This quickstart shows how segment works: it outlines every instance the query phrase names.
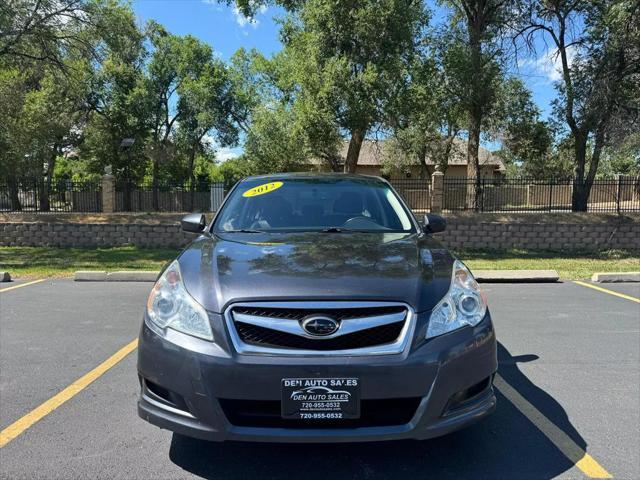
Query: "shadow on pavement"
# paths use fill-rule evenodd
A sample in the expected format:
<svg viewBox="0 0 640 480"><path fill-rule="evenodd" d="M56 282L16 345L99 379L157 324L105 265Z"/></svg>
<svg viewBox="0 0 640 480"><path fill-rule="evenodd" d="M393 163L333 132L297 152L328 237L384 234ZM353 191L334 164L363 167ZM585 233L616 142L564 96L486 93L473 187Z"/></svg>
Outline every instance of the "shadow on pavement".
<svg viewBox="0 0 640 480"><path fill-rule="evenodd" d="M210 479L245 478L296 479L395 479L399 478L448 479L472 478L477 479L549 479L561 474L574 465L522 414L498 391L498 408L491 417L464 430L442 437L422 442L410 441L349 444L287 444L209 443L174 434L170 449L170 459L178 466L196 475ZM548 418L566 433L581 447L586 450L586 443L571 424L565 411L555 399L535 385L520 371L517 364L539 359L536 355L511 356L503 344L498 344L499 370L504 379Z"/></svg>

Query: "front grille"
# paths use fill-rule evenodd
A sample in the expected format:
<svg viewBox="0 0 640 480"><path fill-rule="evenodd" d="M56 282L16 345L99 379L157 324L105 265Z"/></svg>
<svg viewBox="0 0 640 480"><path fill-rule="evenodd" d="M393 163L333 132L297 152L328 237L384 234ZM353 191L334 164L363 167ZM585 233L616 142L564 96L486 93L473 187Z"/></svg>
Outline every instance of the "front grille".
<svg viewBox="0 0 640 480"><path fill-rule="evenodd" d="M325 339L321 338L312 339L236 321L235 326L242 341L248 344L270 347L324 351L363 348L390 343L396 340L403 328L404 321L372 328L338 337Z"/></svg>
<svg viewBox="0 0 640 480"><path fill-rule="evenodd" d="M281 414L281 405L279 401L264 401L225 399L218 399L229 422L236 426L272 428L294 428L298 429L375 427L401 425L408 423L413 417L420 402L420 397L408 398L361 400L360 413L360 419L324 420L282 419Z"/></svg>
<svg viewBox="0 0 640 480"><path fill-rule="evenodd" d="M283 319L298 320L298 321L311 314L324 314L329 315L340 321L349 319L360 318L404 312L406 308L402 306L351 308L321 308L317 309L313 308L306 309L296 308L279 308L256 306L238 306L233 308L233 312L259 316Z"/></svg>
<svg viewBox="0 0 640 480"><path fill-rule="evenodd" d="M376 354L383 353L399 353L404 348L412 318L409 309L403 304L384 302L337 302L275 302L236 304L227 311L226 318L234 346L240 353L305 354L316 351L323 352L358 350L354 354L366 354L365 348ZM304 329L302 320L315 315L328 316L337 321L340 326L336 332L325 336L314 336Z"/></svg>

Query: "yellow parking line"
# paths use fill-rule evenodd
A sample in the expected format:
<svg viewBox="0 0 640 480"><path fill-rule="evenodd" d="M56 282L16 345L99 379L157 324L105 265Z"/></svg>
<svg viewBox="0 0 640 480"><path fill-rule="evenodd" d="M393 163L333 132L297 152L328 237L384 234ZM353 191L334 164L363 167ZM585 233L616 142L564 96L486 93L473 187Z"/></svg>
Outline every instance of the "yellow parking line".
<svg viewBox="0 0 640 480"><path fill-rule="evenodd" d="M136 348L139 340L135 339L126 345L102 363L51 398L0 432L0 449L8 443L34 424L69 400L118 363Z"/></svg>
<svg viewBox="0 0 640 480"><path fill-rule="evenodd" d="M638 298L620 293L607 289L581 281L574 281L576 284L596 290L605 293L622 298L628 300L638 303L640 303L640 298Z"/></svg>
<svg viewBox="0 0 640 480"><path fill-rule="evenodd" d="M586 475L591 478L599 478L604 479L612 477L601 465L582 448L578 445L562 430L552 422L510 385L498 374L495 375L494 384L502 394L523 414L578 468Z"/></svg>
<svg viewBox="0 0 640 480"><path fill-rule="evenodd" d="M0 293L5 292L23 287L43 282L47 279L39 279L37 280L36 280L21 284L9 287L2 289L0 289Z"/></svg>

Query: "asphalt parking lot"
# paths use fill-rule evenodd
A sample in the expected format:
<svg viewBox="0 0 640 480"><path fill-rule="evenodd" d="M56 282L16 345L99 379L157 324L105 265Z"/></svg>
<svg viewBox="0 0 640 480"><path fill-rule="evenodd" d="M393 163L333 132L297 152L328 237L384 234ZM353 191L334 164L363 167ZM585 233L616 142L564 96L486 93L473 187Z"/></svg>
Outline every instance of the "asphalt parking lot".
<svg viewBox="0 0 640 480"><path fill-rule="evenodd" d="M485 284L499 339L500 379L497 412L487 420L452 435L424 442L322 445L216 444L179 437L139 420L136 411L138 389L133 348L150 283L76 283L64 278L29 284L18 282L0 285L0 432L0 478L280 478L308 480L317 478L504 479L588 478L599 475L631 480L640 478L640 306L640 284L602 285L622 297L571 282L552 284ZM84 376L111 357L108 364L90 378Z"/></svg>

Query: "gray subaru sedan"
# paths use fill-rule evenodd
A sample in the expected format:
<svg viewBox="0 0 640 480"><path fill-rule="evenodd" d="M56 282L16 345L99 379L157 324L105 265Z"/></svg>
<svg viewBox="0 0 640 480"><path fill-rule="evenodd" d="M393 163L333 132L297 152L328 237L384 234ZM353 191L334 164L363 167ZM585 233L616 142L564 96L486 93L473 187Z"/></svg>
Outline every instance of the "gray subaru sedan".
<svg viewBox="0 0 640 480"><path fill-rule="evenodd" d="M140 334L138 367L141 389L138 410L140 417L162 428L201 439L282 442L343 442L403 439L426 439L455 431L492 413L496 403L492 382L497 366L496 340L486 300L468 268L431 236L446 228L441 216L427 214L422 227L387 181L374 177L338 174L283 174L248 178L236 184L209 225L199 213L183 218L182 228L199 236L172 262L164 268L149 297Z"/></svg>

